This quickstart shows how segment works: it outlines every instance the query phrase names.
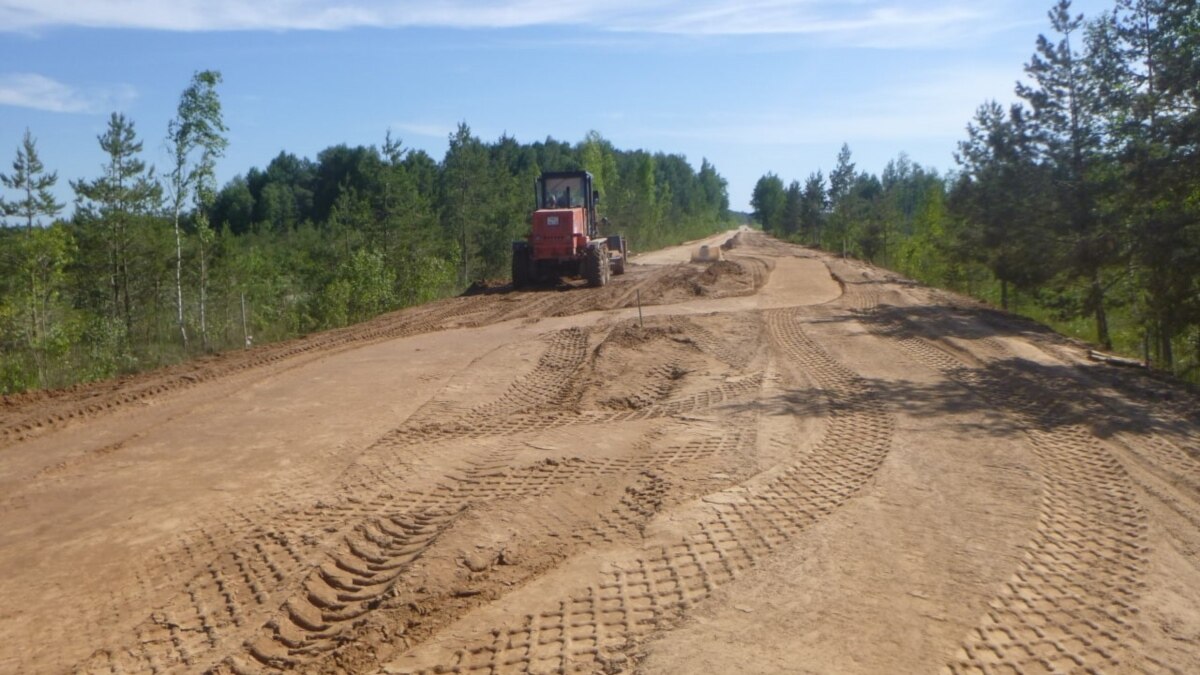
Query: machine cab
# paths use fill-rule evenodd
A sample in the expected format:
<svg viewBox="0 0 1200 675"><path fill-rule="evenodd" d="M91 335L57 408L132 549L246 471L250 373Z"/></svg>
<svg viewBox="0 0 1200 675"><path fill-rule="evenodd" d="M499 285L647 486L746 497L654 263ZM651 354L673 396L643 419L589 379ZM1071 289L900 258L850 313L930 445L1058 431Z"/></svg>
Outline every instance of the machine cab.
<svg viewBox="0 0 1200 675"><path fill-rule="evenodd" d="M537 230L561 226L575 234L590 238L596 237L596 204L599 196L593 189L593 176L585 171L568 172L545 172L537 180L535 186L536 211L534 217L535 235Z"/></svg>

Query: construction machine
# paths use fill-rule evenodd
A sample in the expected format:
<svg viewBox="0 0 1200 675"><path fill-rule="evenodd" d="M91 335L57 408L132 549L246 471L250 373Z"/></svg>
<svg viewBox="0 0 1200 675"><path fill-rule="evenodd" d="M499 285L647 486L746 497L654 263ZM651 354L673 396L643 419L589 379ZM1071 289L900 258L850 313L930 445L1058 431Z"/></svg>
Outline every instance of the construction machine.
<svg viewBox="0 0 1200 675"><path fill-rule="evenodd" d="M584 278L591 287L605 286L611 276L625 273L627 250L626 237L619 235L601 236L599 230L600 222L597 217L597 204L600 198L599 192L593 189L593 176L586 171L544 172L535 183L535 210L532 215L531 233L525 239L514 242L512 252L512 280L514 289L559 278Z"/></svg>

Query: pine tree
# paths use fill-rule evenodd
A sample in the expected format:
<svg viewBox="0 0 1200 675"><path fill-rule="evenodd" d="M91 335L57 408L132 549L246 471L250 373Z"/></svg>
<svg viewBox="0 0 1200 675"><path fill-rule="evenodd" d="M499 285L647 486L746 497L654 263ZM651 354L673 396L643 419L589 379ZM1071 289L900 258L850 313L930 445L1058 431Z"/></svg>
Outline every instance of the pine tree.
<svg viewBox="0 0 1200 675"><path fill-rule="evenodd" d="M785 199L781 219L781 232L784 237L792 238L800 232L803 208L803 191L799 181L792 181L788 186L785 192Z"/></svg>
<svg viewBox="0 0 1200 675"><path fill-rule="evenodd" d="M1107 318L1105 268L1116 261L1120 252L1113 225L1102 218L1099 203L1101 192L1101 140L1096 79L1089 72L1087 60L1079 50L1083 15L1071 15L1071 0L1060 0L1049 13L1052 27L1060 38L1056 43L1041 35L1037 41L1037 51L1026 66L1026 72L1033 80L1032 86L1019 84L1016 93L1027 101L1032 111L1033 131L1043 159L1055 168L1054 180L1057 208L1061 215L1058 231L1069 254L1064 259L1071 277L1083 280L1089 287L1082 311L1094 316L1097 339L1106 349L1112 346Z"/></svg>
<svg viewBox="0 0 1200 675"><path fill-rule="evenodd" d="M1194 227L1197 217L1194 197L1196 144L1185 140L1190 125L1185 111L1194 108L1195 98L1187 95L1187 78L1198 56L1196 41L1192 42L1191 58L1177 56L1189 54L1187 34L1194 35L1200 20L1200 11L1192 10L1192 30L1186 29L1188 13L1177 3L1160 0L1119 0L1116 14L1103 16L1089 28L1090 66L1099 83L1103 109L1113 112L1105 117L1105 132L1118 169L1115 207L1132 244L1133 266L1141 292L1134 307L1145 326L1145 339L1154 349L1157 362L1170 369L1175 361L1173 340L1190 323L1200 322L1200 300L1193 290L1200 282L1200 241Z"/></svg>
<svg viewBox="0 0 1200 675"><path fill-rule="evenodd" d="M81 242L99 238L98 246L106 253L103 264L108 290L108 310L110 317L121 320L130 334L133 329L133 303L131 291L136 264L133 238L136 225L156 213L161 205L162 189L155 177L153 167L149 168L138 156L144 145L137 137L133 121L114 111L110 118L107 131L98 137L99 145L108 157L102 176L92 181L72 181L77 201L76 221L82 223Z"/></svg>
<svg viewBox="0 0 1200 675"><path fill-rule="evenodd" d="M57 201L50 190L57 182L57 172L47 172L37 153L36 142L30 131L26 128L21 145L18 149L12 165L13 172L9 174L0 174L0 183L10 189L18 192L21 196L15 201L0 200L0 215L23 219L27 232L31 232L41 216L54 217L64 208L64 204Z"/></svg>
<svg viewBox="0 0 1200 675"><path fill-rule="evenodd" d="M984 263L1001 284L1001 304L1007 310L1010 284L1020 288L1032 288L1051 277L1057 260L1056 249L1050 240L1047 216L1053 214L1053 196L1045 190L1047 170L1036 162L1035 150L1022 107L1014 106L1007 112L993 101L980 106L973 121L968 126L968 140L960 142L956 157L962 171L952 193L951 208L969 223L960 233L960 250L969 257Z"/></svg>
<svg viewBox="0 0 1200 675"><path fill-rule="evenodd" d="M458 242L461 286L466 287L479 271L477 261L480 255L479 234L479 224L486 218L492 193L489 178L489 159L483 143L471 133L469 126L465 123L460 123L455 133L450 136L448 150L443 164L442 183L442 212L447 234Z"/></svg>
<svg viewBox="0 0 1200 675"><path fill-rule="evenodd" d="M51 190L57 181L57 172L47 172L37 153L36 141L27 128L12 165L12 174L0 174L0 184L19 193L15 200L0 200L3 215L23 221L24 235L10 237L13 246L6 246L6 260L0 260L0 273L10 269L23 286L15 303L21 306L20 313L24 315L23 328L25 347L33 357L36 368L36 384L41 385L46 382L47 356L55 326L51 313L65 281L64 273L74 254L74 244L68 232L59 226L42 227L41 216L54 218L65 206L55 199Z"/></svg>
<svg viewBox="0 0 1200 675"><path fill-rule="evenodd" d="M822 226L824 222L828 208L828 201L825 189L825 179L821 172L817 171L809 175L805 182L802 197L800 231L802 240L816 245L820 244Z"/></svg>
<svg viewBox="0 0 1200 675"><path fill-rule="evenodd" d="M848 239L851 215L851 192L856 175L855 165L851 160L851 152L848 144L843 143L838 155L836 167L830 174L828 196L831 208L830 221L831 239L827 247L841 250L844 256L848 247Z"/></svg>

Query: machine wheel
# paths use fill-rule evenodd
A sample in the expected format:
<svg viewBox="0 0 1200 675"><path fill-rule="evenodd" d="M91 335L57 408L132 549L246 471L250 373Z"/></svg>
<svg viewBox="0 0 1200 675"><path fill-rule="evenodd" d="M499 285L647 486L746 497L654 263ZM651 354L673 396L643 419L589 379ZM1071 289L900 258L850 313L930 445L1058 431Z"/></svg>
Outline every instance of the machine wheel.
<svg viewBox="0 0 1200 675"><path fill-rule="evenodd" d="M512 285L515 290L530 285L531 279L531 270L530 249L524 245L514 245L512 257Z"/></svg>
<svg viewBox="0 0 1200 675"><path fill-rule="evenodd" d="M590 246L586 249L584 264L584 277L590 287L603 287L608 279L608 272L607 247L600 244Z"/></svg>
<svg viewBox="0 0 1200 675"><path fill-rule="evenodd" d="M624 237L620 237L619 251L620 255L619 259L614 261L612 265L612 275L624 275L626 268L627 246Z"/></svg>

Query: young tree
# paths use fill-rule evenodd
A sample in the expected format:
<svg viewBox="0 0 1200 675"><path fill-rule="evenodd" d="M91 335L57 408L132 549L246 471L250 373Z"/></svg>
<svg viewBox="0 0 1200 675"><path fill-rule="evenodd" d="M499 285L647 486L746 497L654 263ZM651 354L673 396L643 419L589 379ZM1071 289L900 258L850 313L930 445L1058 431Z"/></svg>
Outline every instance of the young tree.
<svg viewBox="0 0 1200 675"><path fill-rule="evenodd" d="M803 190L800 221L800 233L803 240L819 246L822 226L828 208L828 204L825 188L825 179L821 172L817 171L809 175L805 182Z"/></svg>
<svg viewBox="0 0 1200 675"><path fill-rule="evenodd" d="M469 127L464 121L450 137L448 150L443 165L442 199L444 223L448 234L458 241L460 257L460 283L464 287L471 282L472 263L478 257L477 224L485 219L490 198L489 163L486 149L480 139L472 135Z"/></svg>
<svg viewBox="0 0 1200 675"><path fill-rule="evenodd" d="M849 232L851 213L851 193L856 176L855 165L851 160L851 152L848 144L843 143L838 155L836 167L830 174L828 196L831 210L830 221L833 238L832 243L835 248L840 246L844 256L848 244L847 240Z"/></svg>
<svg viewBox="0 0 1200 675"><path fill-rule="evenodd" d="M0 174L0 184L19 193L15 201L0 200L1 215L17 218L25 227L24 236L10 237L13 246L5 246L10 259L0 261L0 271L8 267L15 276L21 279L24 287L14 305L23 306L19 311L26 316L23 329L25 346L35 359L38 385L45 383L45 355L53 326L50 316L52 307L63 285L65 269L73 255L74 247L69 234L61 226L41 227L41 216L54 218L64 206L53 197L51 189L57 182L57 172L47 172L37 153L36 141L27 128L12 165L12 174Z"/></svg>
<svg viewBox="0 0 1200 675"><path fill-rule="evenodd" d="M752 194L751 202L754 217L762 226L764 231L771 232L776 231L780 226L786 202L786 194L782 180L773 173L768 173L760 178L756 184Z"/></svg>
<svg viewBox="0 0 1200 675"><path fill-rule="evenodd" d="M588 171L593 174L593 188L601 193L603 199L607 199L611 196L610 191L615 189L619 181L619 174L611 143L603 138L599 132L593 130L588 132L578 150L584 170Z"/></svg>
<svg viewBox="0 0 1200 675"><path fill-rule="evenodd" d="M792 181L788 186L785 192L785 198L781 218L781 232L784 237L792 238L799 233L801 227L803 207L803 192L799 181Z"/></svg>
<svg viewBox="0 0 1200 675"><path fill-rule="evenodd" d="M727 191L727 181L718 174L714 166L704 158L698 173L698 181L708 209L715 220L723 219L727 216L729 208L729 199Z"/></svg>
<svg viewBox="0 0 1200 675"><path fill-rule="evenodd" d="M182 342L186 349L188 342L184 313L182 282L183 262L181 220L184 209L190 198L201 211L211 203L215 195L215 161L222 156L227 143L220 101L216 88L222 81L221 73L208 70L195 73L190 84L181 95L176 116L168 125L167 144L173 158L173 166L169 178L169 185L176 245L176 268L175 273L178 325ZM207 342L204 321L204 274L202 270L200 287L201 337ZM201 265L204 265L204 236L202 232L201 239ZM201 222L201 229L207 228L207 222Z"/></svg>
<svg viewBox="0 0 1200 675"><path fill-rule="evenodd" d="M664 184L660 182L657 170L657 158L643 150L623 154L618 160L618 199L608 205L605 209L628 237L630 248L649 246L660 240L660 229L668 204L664 199Z"/></svg>
<svg viewBox="0 0 1200 675"><path fill-rule="evenodd" d="M874 262L881 253L887 252L889 225L883 212L883 188L879 178L867 172L862 172L856 176L849 195L844 201L848 203L847 211L850 215L848 233L853 235L852 239L864 259Z"/></svg>
<svg viewBox="0 0 1200 675"><path fill-rule="evenodd" d="M24 221L27 232L31 233L40 216L55 217L65 206L54 198L51 189L57 182L57 172L47 172L37 153L35 140L27 128L12 165L13 172L9 174L0 174L0 184L19 193L20 197L14 201L0 200L1 215L18 218Z"/></svg>
<svg viewBox="0 0 1200 675"><path fill-rule="evenodd" d="M134 264L132 248L133 229L136 223L155 213L161 205L162 190L151 169L138 157L144 145L137 137L133 121L114 111L110 118L107 131L97 137L101 148L108 156L103 175L92 181L72 181L77 201L76 220L83 225L81 237L84 241L96 237L105 253L104 262L110 317L121 320L129 333L133 331L133 313L130 287L132 282Z"/></svg>

